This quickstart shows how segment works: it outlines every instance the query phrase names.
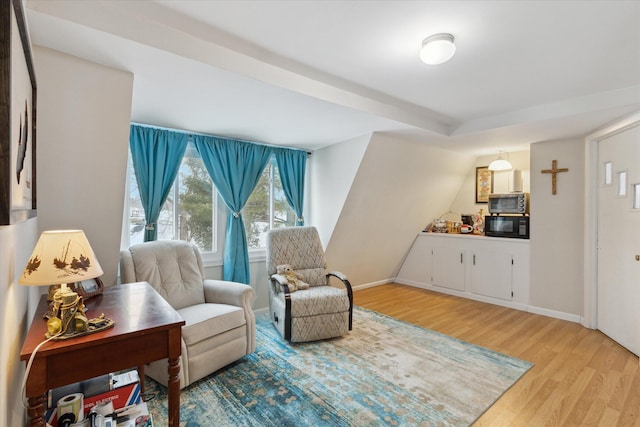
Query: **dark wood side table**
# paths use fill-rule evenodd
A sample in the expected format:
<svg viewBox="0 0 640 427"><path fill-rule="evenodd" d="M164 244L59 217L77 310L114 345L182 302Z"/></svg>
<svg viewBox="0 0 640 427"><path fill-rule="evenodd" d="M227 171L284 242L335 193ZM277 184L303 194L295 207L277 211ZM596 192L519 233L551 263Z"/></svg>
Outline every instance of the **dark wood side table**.
<svg viewBox="0 0 640 427"><path fill-rule="evenodd" d="M29 426L45 426L46 392L51 389L101 375L134 367L141 367L148 362L168 358L168 414L169 426L178 427L180 392L179 378L181 347L181 328L185 323L175 310L146 282L107 287L102 295L93 298L86 303L88 318L98 317L102 313L116 322L113 328L85 336L62 341L49 341L36 354L26 384L26 393L29 403L28 412ZM46 323L42 318L47 308L46 294L42 296L20 355L21 360L27 361L36 346L45 339Z"/></svg>

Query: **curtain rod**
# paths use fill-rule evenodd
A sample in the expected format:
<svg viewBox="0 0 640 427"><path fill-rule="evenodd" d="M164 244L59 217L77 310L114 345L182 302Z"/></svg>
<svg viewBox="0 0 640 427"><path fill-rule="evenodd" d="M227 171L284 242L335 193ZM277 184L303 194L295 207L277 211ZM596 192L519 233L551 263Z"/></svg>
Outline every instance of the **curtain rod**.
<svg viewBox="0 0 640 427"><path fill-rule="evenodd" d="M296 147L283 146L272 144L258 142L239 139L238 138L226 137L208 134L196 133L196 135L206 136L211 137L223 139L227 139L242 142L253 144L266 146L271 147L289 149L293 149L301 151L306 151L307 155L311 156L312 152ZM191 140L194 134L190 133L188 135Z"/></svg>
<svg viewBox="0 0 640 427"><path fill-rule="evenodd" d="M245 140L226 136L213 135L204 133L183 130L181 129L168 128L166 127L135 122L131 122L132 125L147 127L187 134L191 140L195 134L196 135L211 137L225 139L229 139L237 141L242 142L266 146L278 148L293 149L301 151L306 151L307 155L311 156L312 152L296 147L279 146L279 145L258 142Z"/></svg>

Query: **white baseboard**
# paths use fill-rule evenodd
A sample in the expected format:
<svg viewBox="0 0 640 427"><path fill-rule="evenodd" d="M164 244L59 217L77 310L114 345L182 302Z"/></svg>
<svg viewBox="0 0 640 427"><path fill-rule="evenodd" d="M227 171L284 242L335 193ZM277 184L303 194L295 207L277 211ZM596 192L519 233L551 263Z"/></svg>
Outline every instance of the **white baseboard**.
<svg viewBox="0 0 640 427"><path fill-rule="evenodd" d="M374 287L381 285L390 283L394 283L394 279L387 279L385 280L384 280L357 285L352 287L353 290L359 290Z"/></svg>
<svg viewBox="0 0 640 427"><path fill-rule="evenodd" d="M469 299L502 306L536 314L577 323L581 323L582 319L580 315L572 314L516 302L512 301L507 301L463 291L460 291L402 279L397 279L393 282L419 288Z"/></svg>
<svg viewBox="0 0 640 427"><path fill-rule="evenodd" d="M577 323L582 323L582 318L580 315L562 312L545 308L533 306L529 306L528 311L532 313L569 321Z"/></svg>

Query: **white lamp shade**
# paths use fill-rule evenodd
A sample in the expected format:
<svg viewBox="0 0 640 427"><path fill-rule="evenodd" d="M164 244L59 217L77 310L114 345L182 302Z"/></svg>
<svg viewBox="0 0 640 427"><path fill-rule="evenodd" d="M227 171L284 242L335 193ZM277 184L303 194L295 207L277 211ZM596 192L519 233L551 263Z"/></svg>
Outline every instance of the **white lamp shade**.
<svg viewBox="0 0 640 427"><path fill-rule="evenodd" d="M441 33L430 36L422 42L422 48L420 52L420 57L423 62L430 65L437 65L448 61L454 56L456 49L454 42L454 38L451 34Z"/></svg>
<svg viewBox="0 0 640 427"><path fill-rule="evenodd" d="M496 171L504 171L511 170L512 166L510 162L499 157L499 158L490 163L488 167L489 170Z"/></svg>
<svg viewBox="0 0 640 427"><path fill-rule="evenodd" d="M82 230L58 230L56 231L45 231L41 235L19 281L22 285L49 285L78 282L98 277L104 274L86 237Z"/></svg>

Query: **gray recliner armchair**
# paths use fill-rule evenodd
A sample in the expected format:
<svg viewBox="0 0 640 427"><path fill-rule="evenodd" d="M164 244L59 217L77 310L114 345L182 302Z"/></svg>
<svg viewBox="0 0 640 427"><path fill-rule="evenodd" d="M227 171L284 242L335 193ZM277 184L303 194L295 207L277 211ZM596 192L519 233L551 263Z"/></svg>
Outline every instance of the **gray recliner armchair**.
<svg viewBox="0 0 640 427"><path fill-rule="evenodd" d="M270 317L275 327L284 338L292 342L312 341L342 336L352 329L353 294L351 284L342 273L333 271L328 272L323 248L316 227L290 227L274 229L268 232L266 243L266 269L270 278L269 295ZM308 289L291 292L284 276L278 275L276 266L289 263L295 271L301 274L309 285ZM342 287L333 287L328 280L332 277L339 279Z"/></svg>
<svg viewBox="0 0 640 427"><path fill-rule="evenodd" d="M204 279L204 270L200 254L196 246L182 241L155 241L134 245L120 253L121 283L147 281L182 316L186 323L182 328L182 347L180 379L180 389L255 351L255 316L251 306L254 294L251 286L233 282ZM168 380L166 359L148 364L145 370L147 375L166 386ZM144 301L140 301L140 309L144 311Z"/></svg>

